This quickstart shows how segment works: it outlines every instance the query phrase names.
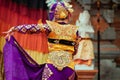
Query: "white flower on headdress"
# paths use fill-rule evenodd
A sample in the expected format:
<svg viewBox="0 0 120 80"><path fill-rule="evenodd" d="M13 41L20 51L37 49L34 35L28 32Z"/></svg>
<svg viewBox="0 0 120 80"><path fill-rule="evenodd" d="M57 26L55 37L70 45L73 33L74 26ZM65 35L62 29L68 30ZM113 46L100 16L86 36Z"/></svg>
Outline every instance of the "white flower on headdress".
<svg viewBox="0 0 120 80"><path fill-rule="evenodd" d="M67 2L71 2L71 0L62 0L60 1Z"/></svg>
<svg viewBox="0 0 120 80"><path fill-rule="evenodd" d="M46 0L47 6L49 7L55 3L58 2L62 2L68 5L67 3L72 1L71 0ZM72 5L71 4L71 6L72 6Z"/></svg>
<svg viewBox="0 0 120 80"><path fill-rule="evenodd" d="M75 10L72 9L72 4L71 6L68 2L64 2L65 5L69 12L71 13Z"/></svg>
<svg viewBox="0 0 120 80"><path fill-rule="evenodd" d="M52 4L56 3L56 0L46 0L47 5L49 8Z"/></svg>

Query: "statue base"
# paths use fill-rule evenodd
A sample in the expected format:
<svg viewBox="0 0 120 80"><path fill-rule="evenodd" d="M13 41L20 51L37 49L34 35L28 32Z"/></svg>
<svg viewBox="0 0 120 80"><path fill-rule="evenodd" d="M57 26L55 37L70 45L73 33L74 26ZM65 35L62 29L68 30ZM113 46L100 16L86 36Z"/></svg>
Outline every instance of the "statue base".
<svg viewBox="0 0 120 80"><path fill-rule="evenodd" d="M76 70L77 76L78 76L78 80L94 80L95 77L97 72L99 71L97 70Z"/></svg>

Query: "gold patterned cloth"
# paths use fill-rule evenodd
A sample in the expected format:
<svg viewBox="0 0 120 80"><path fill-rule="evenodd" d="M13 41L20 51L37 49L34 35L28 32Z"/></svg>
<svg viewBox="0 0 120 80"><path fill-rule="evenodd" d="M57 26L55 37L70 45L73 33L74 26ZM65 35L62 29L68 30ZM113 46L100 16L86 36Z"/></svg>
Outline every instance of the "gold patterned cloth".
<svg viewBox="0 0 120 80"><path fill-rule="evenodd" d="M52 32L49 32L51 33L47 36L50 38L55 39L63 39L64 40L75 41L76 38L77 26L69 24L60 24L56 22L50 21L46 21L49 27L50 27Z"/></svg>
<svg viewBox="0 0 120 80"><path fill-rule="evenodd" d="M51 30L50 35L49 33L48 38L55 40L56 40L55 44L54 42L52 43L50 42L48 43L49 47L49 62L51 63L56 67L61 70L65 67L68 66L72 68L74 68L74 62L72 60L72 54L74 51L74 45L68 45L59 43L59 41L64 40L68 42L74 42L76 40L76 36L77 28L75 25L65 24L61 24L51 21L46 21Z"/></svg>
<svg viewBox="0 0 120 80"><path fill-rule="evenodd" d="M68 65L71 61L72 59L70 58L72 58L70 54L69 53L69 52L61 50L59 51L53 51L49 53L49 61L54 64L54 66L58 68L60 70L61 70L65 67L68 66Z"/></svg>

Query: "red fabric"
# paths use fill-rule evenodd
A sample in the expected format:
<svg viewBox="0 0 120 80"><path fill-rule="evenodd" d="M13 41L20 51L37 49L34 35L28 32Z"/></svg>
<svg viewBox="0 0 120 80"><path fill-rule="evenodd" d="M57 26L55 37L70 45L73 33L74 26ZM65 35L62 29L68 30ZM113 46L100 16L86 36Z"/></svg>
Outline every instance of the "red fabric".
<svg viewBox="0 0 120 80"><path fill-rule="evenodd" d="M32 8L28 8L27 6L15 3L15 1L13 4L12 0L0 0L0 36L4 36L4 34L2 32L8 31L10 27L19 25L24 24L37 24L39 19L42 19L42 21L44 24L47 18L47 10L41 9L43 8L38 9ZM21 45L22 46L25 48L44 52L48 52L47 45L47 39L45 35L45 33L40 33L38 36L40 37L37 37L37 35L33 36L26 36L22 37L21 35L21 38L18 34L15 36L19 36L19 38L17 38L18 41ZM33 40L38 40L38 39L41 41L35 41ZM39 43L39 44L36 48L35 46ZM44 46L42 47L39 46ZM23 40L21 41L19 40Z"/></svg>
<svg viewBox="0 0 120 80"><path fill-rule="evenodd" d="M37 34L27 34L15 33L15 37L20 44L20 46L21 44L23 48L30 50L38 51L39 52L48 53L48 42L47 44L48 40L47 42L47 37L46 33L42 33L44 32Z"/></svg>

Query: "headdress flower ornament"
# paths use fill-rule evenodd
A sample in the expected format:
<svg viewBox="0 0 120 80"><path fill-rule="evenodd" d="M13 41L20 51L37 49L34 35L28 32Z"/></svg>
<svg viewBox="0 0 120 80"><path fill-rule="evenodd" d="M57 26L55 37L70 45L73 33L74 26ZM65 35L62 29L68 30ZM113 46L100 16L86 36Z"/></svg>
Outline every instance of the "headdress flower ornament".
<svg viewBox="0 0 120 80"><path fill-rule="evenodd" d="M50 20L53 20L55 13L57 7L59 9L57 11L61 12L58 14L60 14L60 18L66 18L66 16L67 16L73 12L72 5L71 6L68 2L72 1L70 0L48 0L46 1L48 8L49 6L50 12L49 11L50 16Z"/></svg>

